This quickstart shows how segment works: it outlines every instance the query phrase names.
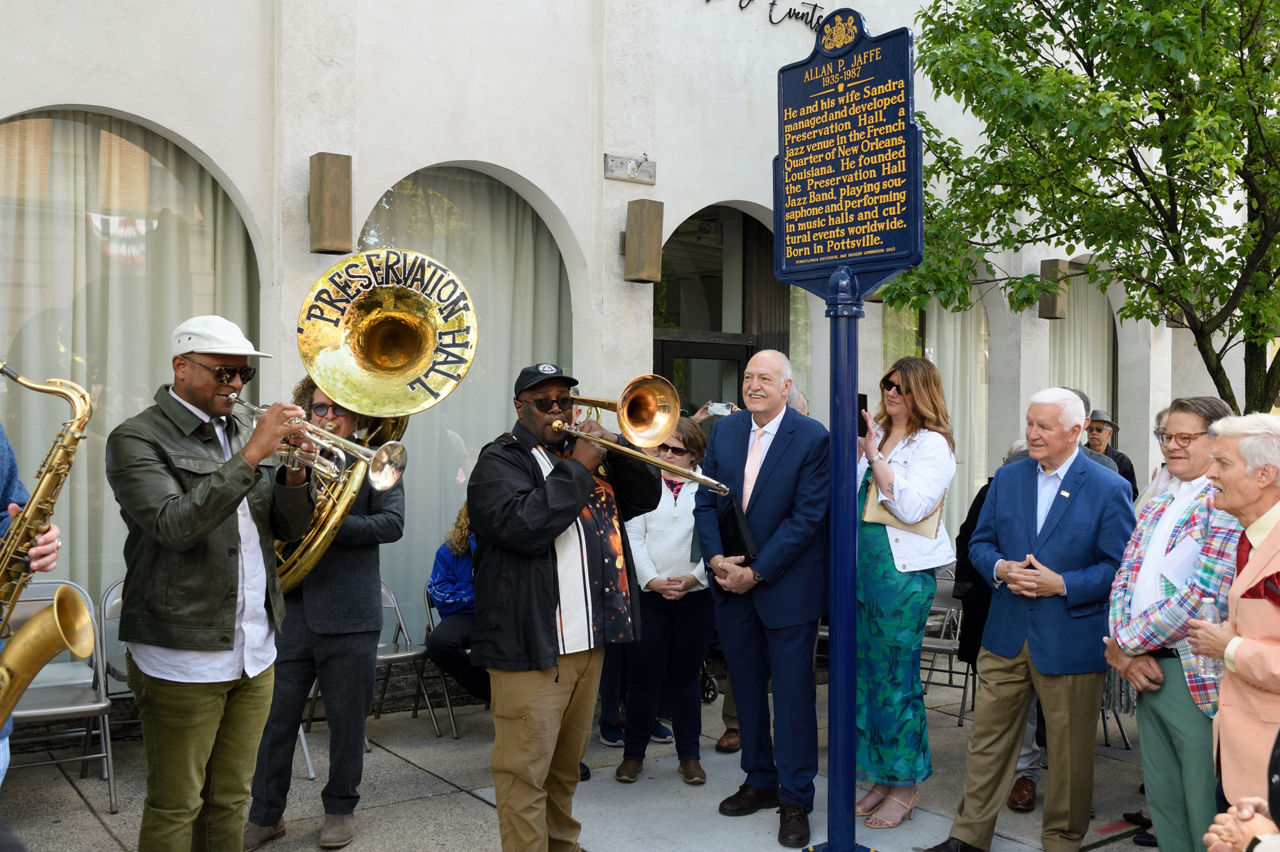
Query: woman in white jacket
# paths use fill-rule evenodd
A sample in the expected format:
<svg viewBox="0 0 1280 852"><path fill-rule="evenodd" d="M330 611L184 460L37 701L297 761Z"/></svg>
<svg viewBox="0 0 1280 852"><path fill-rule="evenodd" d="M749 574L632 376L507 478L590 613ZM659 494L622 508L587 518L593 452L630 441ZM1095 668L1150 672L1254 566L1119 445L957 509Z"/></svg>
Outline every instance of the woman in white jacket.
<svg viewBox="0 0 1280 852"><path fill-rule="evenodd" d="M641 640L627 645L628 677L624 758L614 774L618 781L631 784L639 776L665 682L670 705L679 772L687 784L703 784L707 777L700 764L701 706L699 671L711 643L715 620L703 560L691 558L694 532L693 512L697 483L664 470L662 495L657 509L625 522L641 593ZM658 448L662 461L695 471L708 445L703 431L688 417L681 418L674 433Z"/></svg>
<svg viewBox="0 0 1280 852"><path fill-rule="evenodd" d="M868 828L893 828L912 816L918 797L918 785L932 773L922 689L919 674L923 634L936 589L934 569L955 562L949 534L939 519L935 535L917 533L890 524L860 520L857 567L856 777L874 785L857 804L856 813ZM875 484L880 505L904 525L916 524L937 511L955 472L954 443L937 368L923 357L900 358L881 381L881 405L873 420L866 412L867 435L860 439L858 514L861 519L870 484Z"/></svg>

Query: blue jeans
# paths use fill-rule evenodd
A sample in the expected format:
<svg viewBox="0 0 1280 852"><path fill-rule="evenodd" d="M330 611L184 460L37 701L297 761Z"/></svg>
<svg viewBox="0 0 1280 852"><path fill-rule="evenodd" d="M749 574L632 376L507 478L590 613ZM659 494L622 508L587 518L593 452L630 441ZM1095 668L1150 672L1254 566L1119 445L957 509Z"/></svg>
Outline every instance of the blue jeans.
<svg viewBox="0 0 1280 852"><path fill-rule="evenodd" d="M142 672L127 654L128 683L135 696L142 725L143 742L147 765L147 787L138 842L140 852L238 849L242 843L244 814L258 744L271 701L274 670L270 667L252 679L244 674L238 680L209 683L184 683L154 678Z"/></svg>
<svg viewBox="0 0 1280 852"><path fill-rule="evenodd" d="M700 668L706 657L715 628L713 604L709 591L694 591L675 601L669 601L652 592L641 592L641 640L626 646L629 676L626 709L627 720L624 758L642 761L666 687L678 758L683 759L700 759L701 709Z"/></svg>
<svg viewBox="0 0 1280 852"><path fill-rule="evenodd" d="M273 826L280 820L285 809L292 777L293 756L304 707L313 682L318 679L329 730L329 776L321 795L326 814L351 814L359 800L357 789L362 777L366 718L371 708L379 632L321 634L310 631L300 608L290 609L276 639L277 652L275 686L269 714L261 739L252 786L253 798L248 818L254 825Z"/></svg>

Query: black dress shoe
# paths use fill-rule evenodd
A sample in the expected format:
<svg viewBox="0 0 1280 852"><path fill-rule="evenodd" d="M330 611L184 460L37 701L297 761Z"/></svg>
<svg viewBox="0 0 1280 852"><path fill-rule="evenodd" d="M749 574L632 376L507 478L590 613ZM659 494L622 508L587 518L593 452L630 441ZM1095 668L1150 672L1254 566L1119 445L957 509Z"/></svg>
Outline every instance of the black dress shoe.
<svg viewBox="0 0 1280 852"><path fill-rule="evenodd" d="M752 814L761 809L773 809L779 806L776 789L763 789L743 784L736 793L723 800L719 806L719 811L722 815L731 816L743 816Z"/></svg>
<svg viewBox="0 0 1280 852"><path fill-rule="evenodd" d="M590 768L585 763L581 762L579 764L580 781L585 781L590 780L591 774Z"/></svg>
<svg viewBox="0 0 1280 852"><path fill-rule="evenodd" d="M1122 814L1124 820L1143 829L1151 828L1152 824L1151 820L1140 811L1135 812L1126 812Z"/></svg>
<svg viewBox="0 0 1280 852"><path fill-rule="evenodd" d="M1158 842L1156 836L1147 830L1143 830L1136 833L1133 838L1133 842L1138 846L1149 847L1153 848L1158 846Z"/></svg>
<svg viewBox="0 0 1280 852"><path fill-rule="evenodd" d="M778 841L780 845L790 848L802 848L808 845L810 836L810 829L806 810L801 806L790 802L780 804L780 825L778 833Z"/></svg>
<svg viewBox="0 0 1280 852"><path fill-rule="evenodd" d="M924 852L985 852L979 848L953 837L948 837L945 841L932 847L925 849Z"/></svg>

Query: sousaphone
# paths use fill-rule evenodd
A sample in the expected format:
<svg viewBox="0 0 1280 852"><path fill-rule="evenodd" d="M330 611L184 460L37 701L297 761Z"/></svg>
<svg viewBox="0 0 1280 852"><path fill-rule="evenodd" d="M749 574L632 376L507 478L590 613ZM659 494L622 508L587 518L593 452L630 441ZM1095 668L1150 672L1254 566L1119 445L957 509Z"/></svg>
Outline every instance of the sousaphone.
<svg viewBox="0 0 1280 852"><path fill-rule="evenodd" d="M303 366L319 388L340 406L378 420L358 442L372 448L400 439L406 430L409 416L438 404L458 386L476 358L478 319L466 288L444 264L422 253L397 249L377 249L354 254L335 264L316 281L299 311L297 338ZM286 555L282 554L279 570L282 588L287 592L303 580L330 545L368 472L368 462L358 457L334 481L321 477L312 522L304 538Z"/></svg>

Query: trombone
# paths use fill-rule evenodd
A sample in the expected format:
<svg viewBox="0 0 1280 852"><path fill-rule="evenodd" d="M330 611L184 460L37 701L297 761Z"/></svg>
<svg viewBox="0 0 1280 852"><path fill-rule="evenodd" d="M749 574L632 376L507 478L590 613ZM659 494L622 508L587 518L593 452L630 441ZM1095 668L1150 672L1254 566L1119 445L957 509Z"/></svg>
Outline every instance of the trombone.
<svg viewBox="0 0 1280 852"><path fill-rule="evenodd" d="M679 397L673 385L663 377L655 375L641 375L627 384L616 401L610 399L580 396L574 398L575 405L581 405L589 409L615 411L619 425L619 431L633 444L643 447L653 447L662 443L675 431L679 417ZM664 470L694 481L721 495L729 495L729 487L718 481L685 468L656 459L644 453L584 432L557 419L552 425L553 430L603 445L611 451L618 452Z"/></svg>
<svg viewBox="0 0 1280 852"><path fill-rule="evenodd" d="M314 458L304 453L294 453L292 459L312 467L318 475L328 479L337 479L345 466L345 458L349 455L366 463L368 467L367 475L371 485L376 490L381 491L389 489L399 481L407 465L407 451L399 441L391 440L379 446L376 450L339 436L298 418L298 422L302 422L308 439L339 458L336 463L317 454ZM245 401L236 394L232 394L228 398L235 404L258 416L265 414L267 409Z"/></svg>

